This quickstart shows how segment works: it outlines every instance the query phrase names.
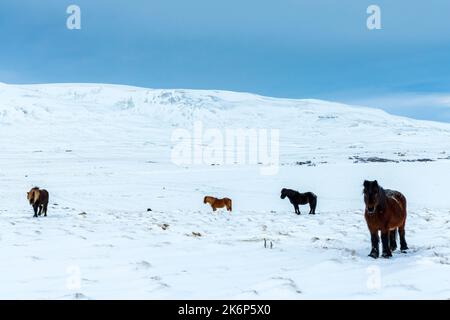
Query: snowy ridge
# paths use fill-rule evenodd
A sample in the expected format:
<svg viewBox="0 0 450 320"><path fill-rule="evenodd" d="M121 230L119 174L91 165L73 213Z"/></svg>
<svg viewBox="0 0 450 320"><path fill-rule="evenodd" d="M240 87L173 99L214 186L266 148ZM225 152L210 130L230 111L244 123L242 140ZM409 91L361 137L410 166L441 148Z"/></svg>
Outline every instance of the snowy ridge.
<svg viewBox="0 0 450 320"><path fill-rule="evenodd" d="M191 129L194 121L201 121L209 128L272 128L282 130L281 151L283 163L314 161L311 155L316 153L316 162L334 161L340 158L345 160L353 156L371 157L387 150L392 150L389 159L398 159L399 154L411 160L432 156L439 159L450 145L450 125L409 119L390 115L380 110L352 106L317 100L298 100L269 98L251 94L220 91L182 90L157 90L123 86L88 84L60 84L54 85L0 86L0 122L8 125L20 123L30 125L29 120L49 122L54 126L62 125L67 130L76 125L77 131L92 130L103 123L113 127L117 121L144 122L155 130L162 130L167 133L159 136L163 143L169 144L170 128L179 127ZM293 158L292 150L296 151L297 157ZM437 143L428 143L431 139ZM419 143L420 147L412 146Z"/></svg>

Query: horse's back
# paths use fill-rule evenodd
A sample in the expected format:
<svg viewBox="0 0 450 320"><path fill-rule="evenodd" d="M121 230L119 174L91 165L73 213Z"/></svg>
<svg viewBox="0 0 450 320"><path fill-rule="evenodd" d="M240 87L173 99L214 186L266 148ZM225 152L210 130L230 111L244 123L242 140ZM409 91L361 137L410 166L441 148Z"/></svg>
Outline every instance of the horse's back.
<svg viewBox="0 0 450 320"><path fill-rule="evenodd" d="M219 198L209 197L210 203L215 206L218 207L223 207L232 203L232 200L230 198L226 198L226 197L221 199Z"/></svg>
<svg viewBox="0 0 450 320"><path fill-rule="evenodd" d="M317 196L312 192L306 192L305 195L307 195L309 199L317 199Z"/></svg>
<svg viewBox="0 0 450 320"><path fill-rule="evenodd" d="M407 215L406 199L404 195L400 192L395 190L385 190L387 198L391 200L392 223L396 227L400 227L404 228L405 223Z"/></svg>
<svg viewBox="0 0 450 320"><path fill-rule="evenodd" d="M222 199L225 205L230 206L232 202L233 201L229 198L226 197Z"/></svg>
<svg viewBox="0 0 450 320"><path fill-rule="evenodd" d="M304 192L306 193L300 194L301 202L301 204L313 203L316 202L317 198L317 196L312 192Z"/></svg>
<svg viewBox="0 0 450 320"><path fill-rule="evenodd" d="M49 201L49 194L47 190L43 189L41 190L40 191L40 199L39 199L42 204L47 204Z"/></svg>
<svg viewBox="0 0 450 320"><path fill-rule="evenodd" d="M404 210L406 211L406 205L407 205L406 201L406 197L400 192L395 190L385 189L385 192L387 197L395 199L398 203L399 202L403 209Z"/></svg>

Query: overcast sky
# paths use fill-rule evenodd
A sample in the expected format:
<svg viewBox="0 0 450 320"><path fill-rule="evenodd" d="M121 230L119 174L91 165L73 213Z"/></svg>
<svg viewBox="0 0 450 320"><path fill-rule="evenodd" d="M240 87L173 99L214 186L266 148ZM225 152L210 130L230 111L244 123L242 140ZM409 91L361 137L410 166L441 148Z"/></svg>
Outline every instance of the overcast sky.
<svg viewBox="0 0 450 320"><path fill-rule="evenodd" d="M323 0L126 0L38 0L0 0L0 82L13 83L84 82L125 84L156 88L185 88L218 89L252 92L270 96L300 98L316 98L363 104L380 107L390 112L417 118L450 121L450 0L409 1ZM371 3L380 6L382 29L369 31L366 26L367 8ZM67 8L71 3L81 7L81 30L66 29Z"/></svg>

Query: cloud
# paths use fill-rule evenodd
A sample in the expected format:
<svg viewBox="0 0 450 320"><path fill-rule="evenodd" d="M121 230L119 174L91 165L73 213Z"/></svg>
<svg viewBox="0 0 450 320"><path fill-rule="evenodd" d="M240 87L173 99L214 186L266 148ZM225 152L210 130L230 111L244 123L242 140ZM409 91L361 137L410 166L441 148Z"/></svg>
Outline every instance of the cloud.
<svg viewBox="0 0 450 320"><path fill-rule="evenodd" d="M398 94L392 94L374 97L364 98L355 100L360 104L371 106L377 106L381 108L386 108L390 107L397 108L405 108L420 107L429 106L443 108L450 108L450 94L430 93L400 93Z"/></svg>
<svg viewBox="0 0 450 320"><path fill-rule="evenodd" d="M382 94L375 96L359 97L352 99L346 99L345 103L348 103L370 107L382 109L389 113L408 117L435 121L450 122L450 94L444 93L392 93L388 94Z"/></svg>

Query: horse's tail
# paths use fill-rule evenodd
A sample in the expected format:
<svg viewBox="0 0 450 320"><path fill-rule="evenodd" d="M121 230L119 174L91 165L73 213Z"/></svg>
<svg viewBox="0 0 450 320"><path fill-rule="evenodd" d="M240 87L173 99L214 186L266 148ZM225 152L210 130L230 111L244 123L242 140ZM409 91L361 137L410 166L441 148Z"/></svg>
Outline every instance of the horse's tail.
<svg viewBox="0 0 450 320"><path fill-rule="evenodd" d="M399 193L401 203L402 203L403 208L405 211L406 213L407 207L407 201L405 196L401 193Z"/></svg>
<svg viewBox="0 0 450 320"><path fill-rule="evenodd" d="M398 192L398 194L396 196L399 202L400 202L405 215L404 220L406 220L407 212L407 202L406 198L402 193Z"/></svg>
<svg viewBox="0 0 450 320"><path fill-rule="evenodd" d="M228 204L227 202L227 204L228 208L227 208L231 213L232 209L232 200L228 198L227 199Z"/></svg>
<svg viewBox="0 0 450 320"><path fill-rule="evenodd" d="M310 198L312 203L315 203L313 204L317 203L317 198L316 194L312 193L314 192L309 192Z"/></svg>
<svg viewBox="0 0 450 320"><path fill-rule="evenodd" d="M313 193L311 193L312 195L313 202L312 206L314 209L314 211L317 205L317 195Z"/></svg>

